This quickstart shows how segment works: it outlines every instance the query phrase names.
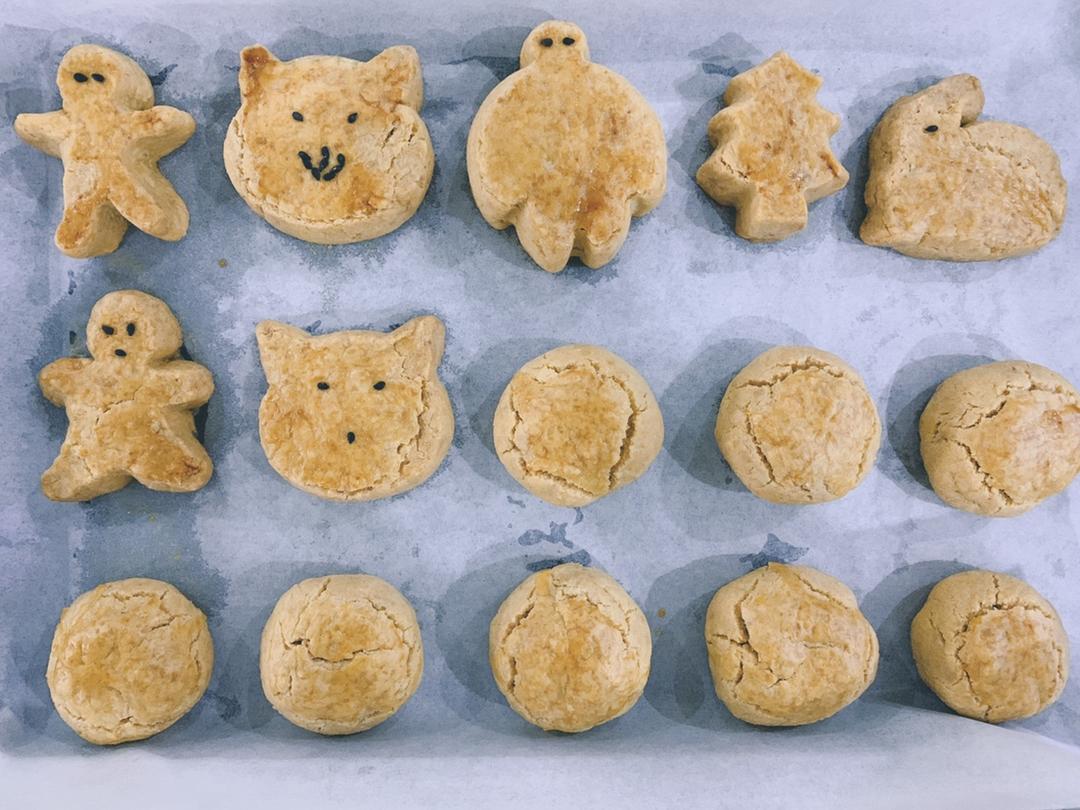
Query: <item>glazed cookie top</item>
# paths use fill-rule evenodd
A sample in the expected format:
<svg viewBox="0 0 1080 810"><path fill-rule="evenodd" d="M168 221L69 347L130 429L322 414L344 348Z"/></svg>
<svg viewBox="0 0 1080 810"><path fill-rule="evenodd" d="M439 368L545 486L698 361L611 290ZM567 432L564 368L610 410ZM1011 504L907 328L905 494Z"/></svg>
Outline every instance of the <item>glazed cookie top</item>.
<svg viewBox="0 0 1080 810"><path fill-rule="evenodd" d="M65 722L83 738L95 744L113 744L146 738L169 727L193 707L208 686L214 659L212 643L205 615L173 586L158 580L135 578L102 584L78 597L62 614L54 635L47 670L47 679L54 705Z"/></svg>
<svg viewBox="0 0 1080 810"><path fill-rule="evenodd" d="M611 259L625 240L631 216L645 214L660 201L666 186L666 146L659 119L642 96L623 77L591 61L585 34L573 23L551 20L538 25L526 38L520 54L521 69L507 77L489 95L478 110L468 137L468 171L474 197L487 222L500 229L514 223L523 247L538 265L551 272L561 271L572 255L580 255L587 266L598 267Z"/></svg>
<svg viewBox="0 0 1080 810"><path fill-rule="evenodd" d="M556 505L583 506L639 478L654 460L663 442L663 419L649 385L628 363L600 346L567 345L548 352L525 364L513 377L496 407L494 422L495 450L510 473L532 493Z"/></svg>
<svg viewBox="0 0 1080 810"><path fill-rule="evenodd" d="M627 712L642 694L650 670L651 636L647 621L637 604L613 578L602 572L575 564L565 564L529 575L505 600L490 625L490 662L496 682L513 709L530 722L546 730L582 732Z"/></svg>
<svg viewBox="0 0 1080 810"><path fill-rule="evenodd" d="M705 631L709 659L717 694L737 718L759 725L802 725L830 717L862 694L876 676L879 649L875 632L861 612L852 590L836 579L810 567L769 563L718 589L708 608Z"/></svg>
<svg viewBox="0 0 1080 810"><path fill-rule="evenodd" d="M1008 575L977 569L952 575L936 584L911 626L912 647L920 675L942 700L960 714L994 723L1032 716L1053 703L1064 690L1068 674L1068 640L1063 626L1053 606L1027 583Z"/></svg>
<svg viewBox="0 0 1080 810"><path fill-rule="evenodd" d="M948 378L937 389L920 417L921 451L928 474L936 493L951 506L984 515L1009 516L1021 513L1066 488L1080 470L1080 395L1070 383L1048 368L1021 361L1000 361L965 370Z"/></svg>
<svg viewBox="0 0 1080 810"><path fill-rule="evenodd" d="M348 734L371 728L395 713L419 687L423 668L423 652L417 619L409 602L392 586L377 577L354 574L312 578L295 584L280 598L264 628L261 641L260 668L264 693L277 710L294 724L322 734Z"/></svg>
<svg viewBox="0 0 1080 810"><path fill-rule="evenodd" d="M880 423L875 406L859 374L839 357L814 347L780 346L760 354L731 380L718 411L715 435L721 451L740 480L757 496L776 503L817 503L839 498L859 484L873 465L880 443Z"/></svg>

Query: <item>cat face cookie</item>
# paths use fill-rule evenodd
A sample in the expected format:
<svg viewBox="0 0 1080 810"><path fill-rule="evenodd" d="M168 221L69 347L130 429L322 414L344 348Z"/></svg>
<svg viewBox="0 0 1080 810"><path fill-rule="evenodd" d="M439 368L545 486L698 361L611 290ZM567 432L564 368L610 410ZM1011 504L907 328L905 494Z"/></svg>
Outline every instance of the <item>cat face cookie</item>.
<svg viewBox="0 0 1080 810"><path fill-rule="evenodd" d="M133 478L150 489L173 492L191 492L204 486L212 474L212 462L195 435L194 411L206 403L214 390L210 372L199 364L177 358L182 342L181 326L163 301L139 291L127 290L107 294L93 307L87 329L87 344L93 358L63 358L48 365L39 373L39 384L47 400L66 409L69 425L59 456L41 478L44 493L53 500L82 501L122 488Z"/></svg>
<svg viewBox="0 0 1080 810"><path fill-rule="evenodd" d="M417 51L407 46L393 46L367 62L332 56L309 56L281 62L263 46L255 45L242 50L239 80L242 104L230 125L224 145L224 164L235 189L252 209L279 230L306 241L328 244L357 242L381 236L399 227L414 214L428 189L434 166L434 154L428 132L419 114L424 92Z"/></svg>
<svg viewBox="0 0 1080 810"><path fill-rule="evenodd" d="M172 242L185 236L188 226L188 211L183 201L158 169L157 161L186 142L196 129L194 119L186 112L167 106L154 106L154 92L146 73L129 57L97 45L76 45L64 55L56 76L63 104L62 109L47 113L17 115L14 125L16 133L31 145L64 161L64 215L55 235L55 243L67 256L86 258L111 253L119 246L129 222L152 236Z"/></svg>
<svg viewBox="0 0 1080 810"><path fill-rule="evenodd" d="M820 106L815 99L823 79L804 68L782 51L759 65L733 78L724 93L725 107L709 121L708 133L715 150L697 172L697 182L716 202L737 207L735 231L741 236L752 241L777 241L806 227L809 203L843 189L849 175L832 152L828 141L840 127L840 118Z"/></svg>
<svg viewBox="0 0 1080 810"><path fill-rule="evenodd" d="M444 324L432 315L413 319L392 332L344 331L318 336L276 321L262 321L256 329L261 359L269 387L259 410L260 439L272 467L295 487L324 498L339 500L371 500L395 495L417 486L434 473L448 451L455 426L449 398L437 372L444 348Z"/></svg>
<svg viewBox="0 0 1080 810"><path fill-rule="evenodd" d="M965 261L997 259L1025 254L1043 246L1058 234L1065 214L1066 188L1057 155L1047 143L1025 127L997 121L977 121L985 100L978 78L957 74L893 104L876 127L869 144L870 173L864 194L868 212L859 234L867 244L886 246L913 257Z"/></svg>
<svg viewBox="0 0 1080 810"><path fill-rule="evenodd" d="M623 77L591 61L585 35L575 24L561 21L548 21L536 27L522 44L519 69L496 86L478 110L470 130L467 147L468 174L474 199L486 221L497 230L514 225L521 245L537 264L551 272L561 271L572 256L579 256L588 267L598 268L613 258L627 236L631 217L645 214L659 203L666 186L666 146L659 119L643 97Z"/></svg>

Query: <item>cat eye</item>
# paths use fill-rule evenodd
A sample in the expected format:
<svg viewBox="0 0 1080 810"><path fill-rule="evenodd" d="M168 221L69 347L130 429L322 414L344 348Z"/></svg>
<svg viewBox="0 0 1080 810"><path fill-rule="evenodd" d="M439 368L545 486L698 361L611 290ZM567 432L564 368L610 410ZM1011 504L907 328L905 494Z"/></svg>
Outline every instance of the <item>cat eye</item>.
<svg viewBox="0 0 1080 810"><path fill-rule="evenodd" d="M933 133L938 131L938 125L930 125L925 128L923 132L929 133Z"/></svg>
<svg viewBox="0 0 1080 810"><path fill-rule="evenodd" d="M76 82L83 83L89 79L86 75L80 72L76 72L73 76Z"/></svg>
<svg viewBox="0 0 1080 810"><path fill-rule="evenodd" d="M93 73L91 77L96 82L100 83L104 83L105 78L102 74L98 73Z"/></svg>
<svg viewBox="0 0 1080 810"><path fill-rule="evenodd" d="M381 390L385 388L385 382L380 380L373 384L373 388L376 390Z"/></svg>
<svg viewBox="0 0 1080 810"><path fill-rule="evenodd" d="M330 386L327 382L323 381L317 382L317 388L320 390L328 390Z"/></svg>
<svg viewBox="0 0 1080 810"><path fill-rule="evenodd" d="M136 327L135 323L127 323L126 329L128 336L133 336L136 331Z"/></svg>
<svg viewBox="0 0 1080 810"><path fill-rule="evenodd" d="M574 45L575 39L571 37L564 37L562 42L565 46L569 46Z"/></svg>
<svg viewBox="0 0 1080 810"><path fill-rule="evenodd" d="M354 112L349 114L347 118L348 123L355 123L358 118L358 113Z"/></svg>
<svg viewBox="0 0 1080 810"><path fill-rule="evenodd" d="M299 111L292 111L292 118L299 122L304 120L304 116Z"/></svg>
<svg viewBox="0 0 1080 810"><path fill-rule="evenodd" d="M103 325L101 328L104 334L109 335L114 334L115 330L112 326L107 325Z"/></svg>
<svg viewBox="0 0 1080 810"><path fill-rule="evenodd" d="M540 44L544 47L552 47L554 43L553 39L549 37L540 40Z"/></svg>

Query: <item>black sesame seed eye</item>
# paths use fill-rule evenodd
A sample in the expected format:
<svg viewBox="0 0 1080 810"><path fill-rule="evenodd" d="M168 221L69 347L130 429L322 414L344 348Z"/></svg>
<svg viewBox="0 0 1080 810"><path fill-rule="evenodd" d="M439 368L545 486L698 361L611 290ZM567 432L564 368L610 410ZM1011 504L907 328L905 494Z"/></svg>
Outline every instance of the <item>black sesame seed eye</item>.
<svg viewBox="0 0 1080 810"><path fill-rule="evenodd" d="M349 114L347 118L348 123L355 123L358 118L358 113L354 112Z"/></svg>
<svg viewBox="0 0 1080 810"><path fill-rule="evenodd" d="M327 382L323 381L317 382L317 388L320 390L328 390L330 386Z"/></svg>
<svg viewBox="0 0 1080 810"><path fill-rule="evenodd" d="M376 390L383 390L385 387L385 382L380 380L373 384L373 388Z"/></svg>
<svg viewBox="0 0 1080 810"><path fill-rule="evenodd" d="M76 72L73 76L76 82L83 83L89 79L86 75L80 72Z"/></svg>
<svg viewBox="0 0 1080 810"><path fill-rule="evenodd" d="M346 437L349 444L351 444L355 442L356 437L354 432L348 432Z"/></svg>
<svg viewBox="0 0 1080 810"><path fill-rule="evenodd" d="M125 357L127 354L125 350L121 349L116 349L115 351L115 355L119 357Z"/></svg>
<svg viewBox="0 0 1080 810"><path fill-rule="evenodd" d="M929 133L933 133L938 131L938 125L930 125L925 128L923 132Z"/></svg>
<svg viewBox="0 0 1080 810"><path fill-rule="evenodd" d="M540 40L540 44L544 47L552 47L554 43L553 38L547 37Z"/></svg>
<svg viewBox="0 0 1080 810"><path fill-rule="evenodd" d="M103 325L101 328L105 335L110 335L114 334L115 330L112 326L107 325Z"/></svg>
<svg viewBox="0 0 1080 810"><path fill-rule="evenodd" d="M569 46L574 45L575 39L571 37L564 37L562 42L565 46Z"/></svg>
<svg viewBox="0 0 1080 810"><path fill-rule="evenodd" d="M129 336L133 336L136 331L136 327L135 323L128 323L126 327L126 331Z"/></svg>
<svg viewBox="0 0 1080 810"><path fill-rule="evenodd" d="M304 117L301 112L296 111L292 111L292 118L297 121L303 121Z"/></svg>
<svg viewBox="0 0 1080 810"><path fill-rule="evenodd" d="M93 73L91 77L94 81L100 83L104 83L105 78L102 74L98 73Z"/></svg>

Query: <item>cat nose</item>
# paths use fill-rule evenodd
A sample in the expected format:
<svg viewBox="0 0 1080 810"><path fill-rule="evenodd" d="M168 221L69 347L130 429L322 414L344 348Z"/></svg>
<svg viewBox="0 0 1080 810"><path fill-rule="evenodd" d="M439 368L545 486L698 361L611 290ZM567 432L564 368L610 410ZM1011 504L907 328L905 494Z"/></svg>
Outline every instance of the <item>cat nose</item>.
<svg viewBox="0 0 1080 810"><path fill-rule="evenodd" d="M346 435L347 440L349 444L353 444L356 439L355 432L349 431Z"/></svg>

